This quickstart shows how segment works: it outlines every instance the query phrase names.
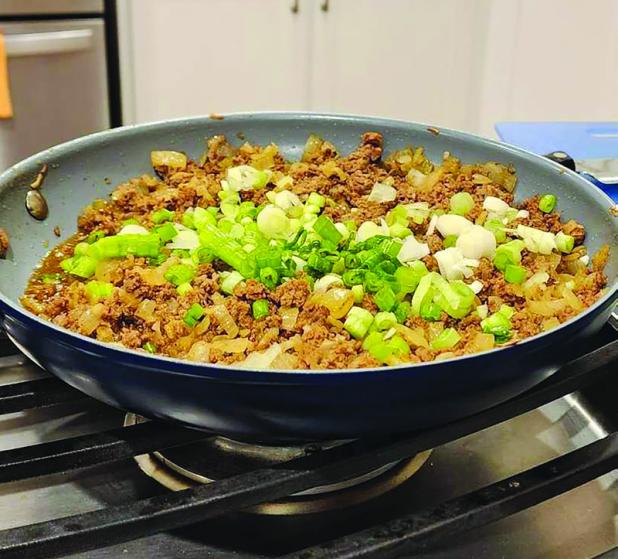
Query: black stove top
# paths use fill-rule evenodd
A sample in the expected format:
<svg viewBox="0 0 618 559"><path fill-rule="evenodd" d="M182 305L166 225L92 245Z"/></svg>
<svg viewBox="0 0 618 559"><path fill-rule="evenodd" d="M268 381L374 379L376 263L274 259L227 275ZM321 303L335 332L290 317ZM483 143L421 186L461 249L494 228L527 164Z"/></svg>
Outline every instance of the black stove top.
<svg viewBox="0 0 618 559"><path fill-rule="evenodd" d="M167 424L140 421L82 395L29 363L4 338L0 344L0 422L0 557L133 558L224 558L291 557L299 559L380 557L446 557L577 559L595 557L616 546L616 505L618 494L618 414L616 406L618 347L616 332L608 325L590 345L590 352L573 361L540 386L514 400L477 415L445 426L385 439L280 449L252 447Z"/></svg>

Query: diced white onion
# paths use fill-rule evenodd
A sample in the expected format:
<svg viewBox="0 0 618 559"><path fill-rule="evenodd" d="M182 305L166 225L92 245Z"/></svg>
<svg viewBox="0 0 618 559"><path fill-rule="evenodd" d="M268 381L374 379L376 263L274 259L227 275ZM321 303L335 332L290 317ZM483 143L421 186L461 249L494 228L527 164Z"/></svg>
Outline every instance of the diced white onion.
<svg viewBox="0 0 618 559"><path fill-rule="evenodd" d="M259 231L268 239L274 239L276 238L283 239L287 238L291 231L291 225L290 220L282 209L273 205L268 205L257 215L257 226Z"/></svg>
<svg viewBox="0 0 618 559"><path fill-rule="evenodd" d="M415 168L411 168L406 177L407 181L413 186L417 188L421 186L424 182L427 176Z"/></svg>
<svg viewBox="0 0 618 559"><path fill-rule="evenodd" d="M555 236L551 233L534 228L522 225L517 225L517 235L521 237L529 251L547 255L557 248L555 241Z"/></svg>
<svg viewBox="0 0 618 559"><path fill-rule="evenodd" d="M491 196L489 196L484 199L483 204L483 208L487 211L493 213L502 214L507 212L510 208L509 204L508 204L499 198Z"/></svg>
<svg viewBox="0 0 618 559"><path fill-rule="evenodd" d="M480 259L482 257L491 258L495 255L496 247L496 240L494 234L490 231L479 225L474 225L462 233L457 239L456 246L466 258Z"/></svg>
<svg viewBox="0 0 618 559"><path fill-rule="evenodd" d="M339 275L335 274L327 274L320 278L315 282L314 286L314 290L325 290L336 285L343 285L343 280Z"/></svg>
<svg viewBox="0 0 618 559"><path fill-rule="evenodd" d="M170 242L166 244L166 247L172 249L194 250L200 246L200 241L197 232L189 229L183 229L178 231L178 233Z"/></svg>
<svg viewBox="0 0 618 559"><path fill-rule="evenodd" d="M527 210L519 210L516 215L516 218L521 219L525 219L529 217L529 211Z"/></svg>
<svg viewBox="0 0 618 559"><path fill-rule="evenodd" d="M469 284L470 289L476 294L480 293L484 287L484 285L481 281L477 280L475 280Z"/></svg>
<svg viewBox="0 0 618 559"><path fill-rule="evenodd" d="M413 235L409 235L404 241L402 246L397 256L399 261L404 264L416 260L418 260L430 254L430 250L428 244L418 242Z"/></svg>
<svg viewBox="0 0 618 559"><path fill-rule="evenodd" d="M369 201L381 203L394 201L397 194L397 190L393 187L389 185L384 183L376 182L373 187L368 197Z"/></svg>
<svg viewBox="0 0 618 559"><path fill-rule="evenodd" d="M282 349L280 343L274 343L267 349L261 352L252 352L242 361L235 363L235 365L244 368L257 369L255 370L268 369L273 361L282 353Z"/></svg>
<svg viewBox="0 0 618 559"><path fill-rule="evenodd" d="M149 233L147 229L140 225L136 224L128 224L123 227L118 233L118 235L127 235L131 234L144 235L148 235Z"/></svg>
<svg viewBox="0 0 618 559"><path fill-rule="evenodd" d="M481 319L485 319L488 316L489 312L488 306L485 303L484 305L480 305L476 307L476 310L478 315Z"/></svg>
<svg viewBox="0 0 618 559"><path fill-rule="evenodd" d="M474 226L472 222L462 216L450 214L444 214L437 217L436 227L440 234L444 237L451 235L461 236L461 234Z"/></svg>
<svg viewBox="0 0 618 559"><path fill-rule="evenodd" d="M545 284L549 279L549 274L545 272L535 272L523 285L524 289L528 289L536 285Z"/></svg>
<svg viewBox="0 0 618 559"><path fill-rule="evenodd" d="M579 258L579 261L583 263L583 264L587 266L589 262L589 255L585 254Z"/></svg>
<svg viewBox="0 0 618 559"><path fill-rule="evenodd" d="M432 235L434 233L438 219L439 216L435 215L433 215L430 220L426 234L428 235Z"/></svg>
<svg viewBox="0 0 618 559"><path fill-rule="evenodd" d="M335 225L336 229L340 232L343 238L343 240L347 240L348 239L350 235L350 231L343 223L339 222L338 221Z"/></svg>
<svg viewBox="0 0 618 559"><path fill-rule="evenodd" d="M455 280L470 277L473 273L471 268L479 265L479 260L465 258L461 251L455 247L449 247L449 248L439 251L434 254L440 269L440 274L449 280Z"/></svg>
<svg viewBox="0 0 618 559"><path fill-rule="evenodd" d="M361 224L357 231L355 240L358 242L362 242L372 237L379 235L389 235L388 228L386 226L386 232L384 231L384 227L375 223L370 221L366 221Z"/></svg>
<svg viewBox="0 0 618 559"><path fill-rule="evenodd" d="M298 196L294 193L287 190L283 190L274 194L273 201L274 204L283 210L286 211L295 206L301 206L302 202Z"/></svg>

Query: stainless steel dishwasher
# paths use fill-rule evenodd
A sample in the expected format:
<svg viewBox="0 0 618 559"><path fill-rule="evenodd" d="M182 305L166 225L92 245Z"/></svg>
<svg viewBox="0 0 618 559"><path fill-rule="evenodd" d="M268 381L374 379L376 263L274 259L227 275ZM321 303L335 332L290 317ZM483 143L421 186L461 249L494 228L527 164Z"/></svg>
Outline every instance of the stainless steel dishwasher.
<svg viewBox="0 0 618 559"><path fill-rule="evenodd" d="M31 154L58 143L119 124L119 84L112 74L117 74L117 60L108 60L118 55L114 38L115 22L111 21L115 4L101 0L54 0L50 1L30 0L9 1L3 0L0 4L0 32L4 35L13 112L13 118L0 120L0 170L5 168Z"/></svg>

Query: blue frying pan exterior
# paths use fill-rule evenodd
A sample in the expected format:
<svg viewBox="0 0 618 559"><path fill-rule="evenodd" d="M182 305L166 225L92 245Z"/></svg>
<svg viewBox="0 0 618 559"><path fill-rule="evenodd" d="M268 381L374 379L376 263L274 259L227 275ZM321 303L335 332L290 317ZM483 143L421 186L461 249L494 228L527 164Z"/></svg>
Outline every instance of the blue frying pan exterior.
<svg viewBox="0 0 618 559"><path fill-rule="evenodd" d="M261 143L276 142L288 158L299 157L307 134L313 131L332 141L344 152L353 149L363 131L378 130L385 134L387 152L409 144L424 145L434 161L447 149L466 162L492 160L515 164L519 174L518 199L548 191L557 194L563 212L585 224L588 231L587 245L594 251L603 244L618 247L618 228L609 198L586 185L585 179L529 152L459 132L442 129L437 136L424 125L375 118L295 113L260 113L248 115L228 115L222 122L200 117L113 130L72 141L27 159L0 176L0 223L8 231L12 247L6 260L0 261L0 319L9 336L37 363L69 384L106 403L153 418L168 420L240 439L267 443L350 438L406 431L456 420L511 398L548 377L581 347L606 321L616 300L617 255L612 253L607 269L610 284L601 300L574 319L550 331L510 347L450 360L389 368L329 371L253 371L165 358L101 343L47 323L19 306L18 298L32 269L46 251L43 240L55 245L54 226L60 222L65 238L75 230L75 218L81 208L95 198L106 195L116 183L148 170L151 149L180 149L197 158L205 137L221 132L232 138L240 131L249 141ZM50 205L50 219L35 224L22 207L27 184L44 161L51 167L43 188Z"/></svg>

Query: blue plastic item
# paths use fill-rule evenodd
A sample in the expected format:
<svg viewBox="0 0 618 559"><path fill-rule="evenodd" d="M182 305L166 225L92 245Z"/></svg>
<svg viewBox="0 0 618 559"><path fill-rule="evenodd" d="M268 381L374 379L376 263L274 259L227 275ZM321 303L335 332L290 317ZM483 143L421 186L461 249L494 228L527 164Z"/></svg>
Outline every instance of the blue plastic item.
<svg viewBox="0 0 618 559"><path fill-rule="evenodd" d="M563 151L575 160L606 158L618 158L618 122L502 122L496 124L495 128L501 140L507 143L518 146L538 154L543 155L557 151ZM581 173L585 178L600 188L614 200L618 202L618 185L605 183L586 173Z"/></svg>

